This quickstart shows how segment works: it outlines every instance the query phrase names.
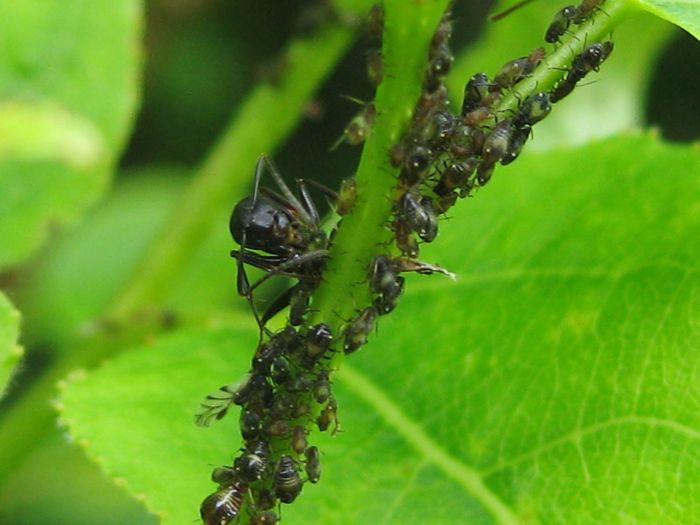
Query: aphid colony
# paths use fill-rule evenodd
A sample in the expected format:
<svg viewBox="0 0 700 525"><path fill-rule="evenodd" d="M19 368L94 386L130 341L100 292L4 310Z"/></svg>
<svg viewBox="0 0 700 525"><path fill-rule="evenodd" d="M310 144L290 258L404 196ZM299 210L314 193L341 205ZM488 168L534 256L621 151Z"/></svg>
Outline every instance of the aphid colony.
<svg viewBox="0 0 700 525"><path fill-rule="evenodd" d="M448 45L452 27L448 14L441 20L430 45L422 91L408 129L400 143L387 152L393 165L400 170L394 200L391 227L400 256L385 254L376 255L368 266L366 284L373 300L334 331L328 323L307 323L313 292L320 283L333 238L321 229L319 215L306 186L313 185L334 202L336 211L341 217L353 211L357 189L353 178L345 180L337 193L315 182L298 180L299 197L288 188L269 159L260 156L256 169L253 194L235 205L229 226L233 238L241 248L230 253L236 261L238 293L247 298L260 329L260 340L247 375L236 384L228 385L207 396L195 421L202 426L224 417L232 404L240 407L240 432L244 443L231 465L214 468L212 478L219 488L202 502L200 512L204 525L226 525L245 516L251 524L266 525L279 522L279 503L290 504L298 497L305 483L317 483L321 477L320 452L308 439L311 427L338 432L338 405L332 393L330 359L336 351L351 354L366 343L378 317L393 312L405 287L404 272L452 274L443 269L417 260L420 242L432 242L438 234L438 218L458 201L489 181L497 164L507 165L516 159L532 132L532 127L550 113L553 104L565 98L590 71L596 71L612 50L612 42L588 44L574 59L566 74L551 90L534 93L521 100L517 109L505 115L497 110L498 100L542 65L546 50L538 47L528 55L505 63L492 79L480 72L468 80L459 114L450 111L444 79L454 61ZM570 25L590 18L603 1L584 0L580 6L560 9L547 32L547 42L558 41ZM296 282L259 314L252 296L257 287L273 275L293 278ZM360 143L368 133L367 105L363 110L365 117L347 128L344 136L349 143ZM266 325L270 318L288 306L289 310L287 326L273 334ZM383 11L374 7L368 24L375 39L382 33ZM369 57L370 77L381 80L381 55L374 51ZM263 270L267 274L251 284L245 265ZM278 190L262 187L261 180L268 171Z"/></svg>

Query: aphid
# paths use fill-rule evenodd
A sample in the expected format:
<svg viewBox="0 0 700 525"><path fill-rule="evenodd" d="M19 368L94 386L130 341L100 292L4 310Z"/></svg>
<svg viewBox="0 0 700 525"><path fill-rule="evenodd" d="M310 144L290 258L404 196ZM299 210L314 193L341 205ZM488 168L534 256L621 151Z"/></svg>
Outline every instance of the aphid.
<svg viewBox="0 0 700 525"><path fill-rule="evenodd" d="M373 292L379 296L375 301L374 305L379 315L387 314L394 310L404 287L404 278L399 275L389 259L383 255L379 255L374 259L370 276L370 285Z"/></svg>
<svg viewBox="0 0 700 525"><path fill-rule="evenodd" d="M282 419L273 421L266 425L264 430L267 435L277 437L281 437L288 436L291 432L291 427L288 421Z"/></svg>
<svg viewBox="0 0 700 525"><path fill-rule="evenodd" d="M403 144L399 143L394 143L391 147L389 151L389 157L391 165L396 168L400 167L403 165L405 158L405 149Z"/></svg>
<svg viewBox="0 0 700 525"><path fill-rule="evenodd" d="M278 420L283 420L292 418L296 411L297 401L297 397L285 392L279 392L275 398L270 414L271 417ZM284 430L283 435L289 434L289 430ZM266 432L270 433L270 427L266 427ZM282 425L280 428L284 428Z"/></svg>
<svg viewBox="0 0 700 525"><path fill-rule="evenodd" d="M488 165L482 162L477 169L476 180L481 187L488 183L491 178L495 168L495 164Z"/></svg>
<svg viewBox="0 0 700 525"><path fill-rule="evenodd" d="M334 435L339 429L339 423L337 415L337 403L334 397L331 396L328 402L317 419L317 424L320 431L326 431L332 422L335 424L333 432Z"/></svg>
<svg viewBox="0 0 700 525"><path fill-rule="evenodd" d="M592 70L598 71L602 63L606 60L613 50L614 45L612 41L607 41L588 46L578 55L574 59L570 73L575 72L582 75L580 79Z"/></svg>
<svg viewBox="0 0 700 525"><path fill-rule="evenodd" d="M578 12L576 6L570 5L563 8L555 14L553 21L546 30L545 41L549 43L557 43L561 37L568 29Z"/></svg>
<svg viewBox="0 0 700 525"><path fill-rule="evenodd" d="M306 337L306 350L307 354L313 357L319 356L329 349L333 341L333 335L329 325L325 323L320 323L309 328Z"/></svg>
<svg viewBox="0 0 700 525"><path fill-rule="evenodd" d="M439 196L445 196L449 194L454 190L465 186L475 169L477 164L476 160L472 158L463 162L451 163L442 173L440 178L433 191Z"/></svg>
<svg viewBox="0 0 700 525"><path fill-rule="evenodd" d="M246 493L248 489L247 485L240 482L236 482L217 491L206 498L202 503L200 507L200 515L205 525L228 525L238 516Z"/></svg>
<svg viewBox="0 0 700 525"><path fill-rule="evenodd" d="M498 73L494 78L494 83L502 88L507 88L512 87L518 82L532 73L545 55L545 49L540 47L535 49L526 57L522 57L508 62L502 66Z"/></svg>
<svg viewBox="0 0 700 525"><path fill-rule="evenodd" d="M512 124L517 128L522 128L528 126L532 126L546 117L551 111L550 97L548 93L539 92L531 95L522 102L516 114L512 120Z"/></svg>
<svg viewBox="0 0 700 525"><path fill-rule="evenodd" d="M586 47L580 54L575 57L571 67L567 74L549 93L551 102L555 103L561 100L573 91L577 83L581 80L591 71L597 71L601 65L611 53L613 49L613 44L610 40L602 43L597 43Z"/></svg>
<svg viewBox="0 0 700 525"><path fill-rule="evenodd" d="M369 37L376 40L381 40L384 28L384 7L380 4L374 4L371 8L367 20L367 32Z"/></svg>
<svg viewBox="0 0 700 525"><path fill-rule="evenodd" d="M441 149L450 139L454 131L457 122L454 115L448 111L439 111L434 114L425 128L421 130L421 139L430 145L431 148L436 148Z"/></svg>
<svg viewBox="0 0 700 525"><path fill-rule="evenodd" d="M416 193L412 192L406 192L403 196L400 203L400 211L401 215L412 230L414 230L423 241L428 242L432 242L438 234L438 219L432 204L432 200L428 197L423 197Z"/></svg>
<svg viewBox="0 0 700 525"><path fill-rule="evenodd" d="M511 119L506 119L497 123L486 137L484 143L482 151L482 162L479 168L492 166L504 156L507 150L514 128Z"/></svg>
<svg viewBox="0 0 700 525"><path fill-rule="evenodd" d="M325 403L329 398L331 393L330 386L330 382L327 373L321 373L314 383L313 385L312 394L316 402L320 404Z"/></svg>
<svg viewBox="0 0 700 525"><path fill-rule="evenodd" d="M573 22L578 25L582 24L588 20L592 15L596 11L600 9L600 7L604 2L604 0L583 0L576 8L577 12L575 18L574 16Z"/></svg>
<svg viewBox="0 0 700 525"><path fill-rule="evenodd" d="M376 49L368 51L367 55L367 75L370 82L374 87L378 87L381 83L383 79L383 58L380 50Z"/></svg>
<svg viewBox="0 0 700 525"><path fill-rule="evenodd" d="M270 368L270 378L278 385L283 384L290 378L291 372L291 366L289 360L283 356L279 356L274 359Z"/></svg>
<svg viewBox="0 0 700 525"><path fill-rule="evenodd" d="M489 79L486 73L478 73L470 78L465 87L464 92L464 96L461 111L462 117L468 113L475 110L481 106L487 106L486 102L490 97L492 84Z"/></svg>
<svg viewBox="0 0 700 525"><path fill-rule="evenodd" d="M305 469L308 479L310 483L316 483L319 481L321 472L320 459L318 448L314 446L306 448L305 454L306 458Z"/></svg>
<svg viewBox="0 0 700 525"><path fill-rule="evenodd" d="M246 440L250 440L256 438L260 433L262 429L262 424L260 416L254 412L247 410L241 412L240 423L241 436Z"/></svg>
<svg viewBox="0 0 700 525"><path fill-rule="evenodd" d="M377 314L376 308L373 306L366 308L344 328L344 344L343 349L345 354L353 353L366 343L370 332L372 331Z"/></svg>
<svg viewBox="0 0 700 525"><path fill-rule="evenodd" d="M371 130L376 116L376 108L373 103L363 103L359 101L362 105L362 109L351 120L345 128L342 136L331 146L331 150L335 149L340 143L344 141L351 145L360 145L365 141Z"/></svg>
<svg viewBox="0 0 700 525"><path fill-rule="evenodd" d="M396 240L396 245L403 254L409 257L417 257L419 253L419 248L418 243L413 234L412 230L404 220L397 218L393 223L393 228Z"/></svg>
<svg viewBox="0 0 700 525"><path fill-rule="evenodd" d="M212 481L220 485L229 484L236 479L237 475L235 470L231 467L225 466L221 466L213 469L211 476Z"/></svg>
<svg viewBox="0 0 700 525"><path fill-rule="evenodd" d="M239 294L247 298L262 331L266 320L276 313L268 310L260 319L253 304L253 290L272 275L287 275L312 284L318 283L324 260L327 255L328 240L325 232L321 229L319 215L303 181L298 181L301 202L289 189L270 160L264 154L257 161L253 194L238 202L231 215L229 226L232 237L240 246L240 250L233 250L230 255L236 259L238 268L237 285ZM263 270L268 274L253 284L249 282L245 269L245 263ZM260 187L260 182L266 167L282 194ZM281 309L286 305L275 303L276 308Z"/></svg>
<svg viewBox="0 0 700 525"><path fill-rule="evenodd" d="M342 216L349 214L354 207L357 197L357 183L355 177L348 177L342 181L338 195L338 196L335 202L335 212Z"/></svg>
<svg viewBox="0 0 700 525"><path fill-rule="evenodd" d="M299 475L295 461L290 456L282 455L279 459L275 473L275 495L279 498L281 502L289 504L293 502L302 490L303 483Z"/></svg>
<svg viewBox="0 0 700 525"><path fill-rule="evenodd" d="M290 292L291 296L289 302L290 306L289 315L289 323L293 326L298 326L304 323L304 317L308 310L312 288L305 283L302 282L293 287Z"/></svg>
<svg viewBox="0 0 700 525"><path fill-rule="evenodd" d="M234 468L237 475L245 482L253 482L259 480L265 472L267 465L267 459L252 453L247 453L237 458L234 462Z"/></svg>
<svg viewBox="0 0 700 525"><path fill-rule="evenodd" d="M306 430L302 425L298 425L293 428L292 432L291 445L292 449L298 454L302 454L306 449L308 445L306 434Z"/></svg>
<svg viewBox="0 0 700 525"><path fill-rule="evenodd" d="M449 72L453 59L451 51L447 45L442 45L435 49L429 65L429 76L433 76L437 78L444 78Z"/></svg>
<svg viewBox="0 0 700 525"><path fill-rule="evenodd" d="M249 385L251 378L251 374L246 374L242 379L234 383L223 386L215 392L207 395L200 405L200 408L195 415L195 423L199 426L209 426L213 421L222 419L226 414L230 406L240 400Z"/></svg>
<svg viewBox="0 0 700 525"><path fill-rule="evenodd" d="M276 499L273 491L267 488L259 489L255 499L255 508L263 511L274 508L276 504Z"/></svg>
<svg viewBox="0 0 700 525"><path fill-rule="evenodd" d="M452 21L450 17L450 13L448 11L441 19L431 40L429 52L429 58L433 58L440 48L448 43L452 32Z"/></svg>
<svg viewBox="0 0 700 525"><path fill-rule="evenodd" d="M415 184L428 167L431 157L431 153L429 149L420 145L414 145L409 151L406 157L403 170L401 176L403 178L411 185Z"/></svg>
<svg viewBox="0 0 700 525"><path fill-rule="evenodd" d="M528 125L514 130L509 143L507 151L500 161L501 165L507 165L514 161L518 157L531 133L531 129Z"/></svg>
<svg viewBox="0 0 700 525"><path fill-rule="evenodd" d="M279 519L278 515L274 512L270 511L262 511L264 512L257 513L252 517L250 521L250 525L274 525L278 523Z"/></svg>
<svg viewBox="0 0 700 525"><path fill-rule="evenodd" d="M484 106L480 106L464 115L463 122L469 125L477 125L492 116L492 112L489 108Z"/></svg>

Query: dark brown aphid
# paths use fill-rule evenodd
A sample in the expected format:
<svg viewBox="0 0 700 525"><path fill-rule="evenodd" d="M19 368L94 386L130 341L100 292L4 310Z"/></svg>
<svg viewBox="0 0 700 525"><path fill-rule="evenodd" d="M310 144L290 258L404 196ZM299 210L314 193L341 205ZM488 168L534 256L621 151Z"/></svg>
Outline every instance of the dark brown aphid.
<svg viewBox="0 0 700 525"><path fill-rule="evenodd" d="M393 227L396 239L396 245L403 254L409 257L417 257L419 253L419 248L418 243L413 234L413 232L403 219L396 219L393 223Z"/></svg>
<svg viewBox="0 0 700 525"><path fill-rule="evenodd" d="M312 391L313 396L316 402L320 404L325 403L329 399L331 392L330 387L330 383L327 372L322 372L313 384Z"/></svg>
<svg viewBox="0 0 700 525"><path fill-rule="evenodd" d="M505 155L501 158L500 163L503 165L507 165L514 161L518 157L531 133L531 128L528 126L520 128L514 130Z"/></svg>
<svg viewBox="0 0 700 525"><path fill-rule="evenodd" d="M465 87L461 113L464 117L468 113L482 106L488 106L487 101L491 102L491 89L493 85L490 81L486 73L478 73L470 78Z"/></svg>
<svg viewBox="0 0 700 525"><path fill-rule="evenodd" d="M575 18L574 16L573 22L578 25L582 24L592 17L594 12L600 9L600 7L604 2L604 0L583 0L576 8L577 12Z"/></svg>
<svg viewBox="0 0 700 525"><path fill-rule="evenodd" d="M545 49L540 47L532 51L527 57L523 57L510 61L503 65L494 79L495 84L502 88L508 88L512 87L521 80L531 74L545 55Z"/></svg>
<svg viewBox="0 0 700 525"><path fill-rule="evenodd" d="M401 200L400 207L401 205L400 214L412 230L414 230L423 241L428 242L432 242L438 234L438 220L431 199L410 191L405 193Z"/></svg>
<svg viewBox="0 0 700 525"><path fill-rule="evenodd" d="M329 349L333 341L333 335L330 326L324 323L320 323L311 327L310 327L306 337L306 351L309 356L316 357L321 355Z"/></svg>
<svg viewBox="0 0 700 525"><path fill-rule="evenodd" d="M522 128L528 126L532 126L546 117L551 111L550 97L548 93L540 92L531 95L522 102L516 114L512 120L512 124L517 128Z"/></svg>
<svg viewBox="0 0 700 525"><path fill-rule="evenodd" d="M449 194L454 190L470 187L468 182L473 173L478 163L473 157L462 162L452 163L442 172L440 179L434 190L437 195L441 196L445 196Z"/></svg>
<svg viewBox="0 0 700 525"><path fill-rule="evenodd" d="M330 396L328 403L317 418L317 424L320 431L324 431L328 429L331 423L334 423L334 429L332 433L335 434L339 428L339 423L337 413L337 403L334 397Z"/></svg>
<svg viewBox="0 0 700 525"><path fill-rule="evenodd" d="M277 420L271 422L265 426L265 433L270 436L281 437L288 436L291 432L291 427L287 420Z"/></svg>
<svg viewBox="0 0 700 525"><path fill-rule="evenodd" d="M321 473L320 458L318 447L312 446L306 449L305 453L306 459L305 470L310 483L316 483L319 481Z"/></svg>
<svg viewBox="0 0 700 525"><path fill-rule="evenodd" d="M372 291L378 296L374 302L378 315L383 315L387 314L394 310L403 291L404 285L404 278L400 276L389 259L383 255L379 255L373 260L370 276L370 286Z"/></svg>
<svg viewBox="0 0 700 525"><path fill-rule="evenodd" d="M580 54L575 57L571 67L565 78L560 81L549 93L551 102L555 103L561 100L573 91L577 83L583 79L590 71L597 71L601 65L611 53L614 47L612 41L607 41L602 43L597 43L586 47Z"/></svg>
<svg viewBox="0 0 700 525"><path fill-rule="evenodd" d="M506 119L497 123L486 137L482 151L482 166L492 166L501 159L507 150L514 127L510 119Z"/></svg>
<svg viewBox="0 0 700 525"><path fill-rule="evenodd" d="M228 525L238 516L246 493L248 489L247 484L236 482L217 491L206 498L202 503L200 507L200 515L205 525Z"/></svg>
<svg viewBox="0 0 700 525"><path fill-rule="evenodd" d="M281 502L288 504L293 502L302 490L303 483L299 475L295 461L290 456L282 455L279 460L275 473L275 493Z"/></svg>
<svg viewBox="0 0 700 525"><path fill-rule="evenodd" d="M261 417L253 411L245 410L241 412L240 423L241 436L246 440L250 440L256 438L260 433L262 429Z"/></svg>
<svg viewBox="0 0 700 525"><path fill-rule="evenodd" d="M307 449L308 443L306 434L306 430L302 425L298 425L293 428L292 432L291 445L292 449L298 454L302 454Z"/></svg>
<svg viewBox="0 0 700 525"><path fill-rule="evenodd" d="M555 14L553 21L546 30L545 41L549 43L557 43L561 37L568 29L578 12L576 6L570 5L563 8Z"/></svg>
<svg viewBox="0 0 700 525"><path fill-rule="evenodd" d="M225 466L221 466L213 469L211 476L212 481L220 485L225 485L231 484L235 480L237 475L235 470L231 467Z"/></svg>
<svg viewBox="0 0 700 525"><path fill-rule="evenodd" d="M376 307L372 306L366 308L354 319L347 325L344 331L344 344L343 349L346 355L354 352L367 342L369 333L372 331L377 314Z"/></svg>

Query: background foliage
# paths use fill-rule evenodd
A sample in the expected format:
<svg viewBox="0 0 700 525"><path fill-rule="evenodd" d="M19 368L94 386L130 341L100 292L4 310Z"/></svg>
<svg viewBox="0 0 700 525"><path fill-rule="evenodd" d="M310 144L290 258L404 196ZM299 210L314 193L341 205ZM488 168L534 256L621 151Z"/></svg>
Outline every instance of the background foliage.
<svg viewBox="0 0 700 525"><path fill-rule="evenodd" d="M87 2L72 0L52 9L42 2L3 3L0 9L0 260L3 288L22 313L22 343L30 350L0 407L0 523L156 523L144 508L163 516L163 523L192 523L200 500L213 488L207 478L212 464L226 463L238 445L235 416L206 431L193 427L191 417L202 394L237 377L247 364L255 336L245 304L235 297L226 221L231 204L247 191L254 158L262 151L273 152L286 177L313 177L333 187L356 168L358 152L346 146L326 152L357 108L339 96L373 97L363 75L366 44L342 24L311 40L302 38L304 5L298 2L151 1ZM378 336L340 372L337 384L344 433L322 441L324 480L285 511L285 523L302 523L311 512L325 523L447 523L700 523L693 495L698 491L697 288L699 160L697 147L660 140L691 141L700 137L697 81L700 47L693 38L649 15L633 18L615 31L616 50L593 85L582 87L538 127L532 146L513 167L499 170L491 184L442 223L438 242L424 249L424 258L458 272L459 282L412 278L397 312L380 324ZM458 2L455 10L458 57L450 83L456 99L467 76L523 54L538 45L558 3L542 0L497 24L483 26L489 4ZM165 279L122 293L134 272L153 241L181 248L167 259L175 285ZM5 384L21 352L16 344L19 318L8 300L0 296L0 386ZM44 374L97 364L118 344L137 349L110 360L94 372L74 373L62 389L60 408L64 425L57 432L47 402L56 395ZM140 329L95 341L95 318L106 311ZM198 239L168 238L184 221L202 221ZM154 342L142 336L160 330L164 312L182 328ZM697 35L698 22L666 1L659 5ZM222 175L224 182L205 193L195 181ZM370 2L341 3L352 13L364 13ZM658 126L658 135L629 131L642 126ZM65 427L83 447L66 444ZM85 451L109 476L109 480L85 456Z"/></svg>

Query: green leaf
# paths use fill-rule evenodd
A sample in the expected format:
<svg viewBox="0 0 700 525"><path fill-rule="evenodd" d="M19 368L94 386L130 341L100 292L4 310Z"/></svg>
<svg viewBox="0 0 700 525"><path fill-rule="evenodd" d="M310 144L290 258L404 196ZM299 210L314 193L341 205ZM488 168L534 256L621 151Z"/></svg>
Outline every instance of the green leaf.
<svg viewBox="0 0 700 525"><path fill-rule="evenodd" d="M174 207L186 183L183 170L153 167L128 173L117 184L100 206L88 215L86 221L53 244L51 252L46 254L31 271L26 280L26 286L18 291L18 304L27 319L25 337L29 345L42 347L50 344L53 349L62 349L100 315L138 264L145 248L153 239ZM247 310L245 300L237 301L235 289L235 267L227 252L231 237L225 227L212 231L199 250L189 258L187 268L167 297L164 308L170 309L179 317L205 316L216 309L229 308L234 303ZM80 294L72 293L79 288ZM65 303L70 296L70 304Z"/></svg>
<svg viewBox="0 0 700 525"><path fill-rule="evenodd" d="M615 50L598 72L589 78L595 82L579 86L567 100L558 105L549 117L535 131L536 138L531 145L531 149L543 150L554 146L583 144L592 139L605 137L640 126L643 122L648 86L654 70L648 65L661 54L664 45L673 34L672 27L651 16L640 16L635 14L614 30ZM485 71L492 77L505 62L527 54L533 49L544 46L549 54L555 49L544 41L544 35L556 12L562 6L552 2L534 2L496 22L487 22L483 38L457 56L448 84L455 104L461 105L461 98L466 80L479 71ZM513 1L499 2L499 9L511 6ZM585 33L575 38L585 39ZM595 16L606 16L601 12ZM543 67L547 67L546 58Z"/></svg>
<svg viewBox="0 0 700 525"><path fill-rule="evenodd" d="M633 0L639 7L684 29L694 36L696 39L700 39L700 12L696 0Z"/></svg>
<svg viewBox="0 0 700 525"><path fill-rule="evenodd" d="M395 313L379 321L379 332L361 352L346 361L335 382L343 431L333 438L315 433L309 439L323 450L323 477L317 486L307 485L297 503L283 508L284 523L343 523L620 524L700 523L696 502L700 453L700 383L698 266L700 215L700 159L694 149L662 144L652 137L626 136L576 149L531 155L512 167L498 169L493 181L474 198L457 207L434 244L424 247L422 257L458 272L458 281L410 276L406 293ZM123 355L93 373L77 376L62 390L63 416L72 434L112 477L124 477L132 494L144 495L148 509L163 516L164 525L196 521L199 502L216 487L207 480L212 466L230 462L240 445L235 412L209 429L196 429L191 418L202 396L244 374L256 341L252 331L225 329L181 333Z"/></svg>
<svg viewBox="0 0 700 525"><path fill-rule="evenodd" d="M12 306L4 294L0 293L0 399L5 394L7 387L16 365L23 353L22 347L18 346L17 339L18 341L20 315Z"/></svg>
<svg viewBox="0 0 700 525"><path fill-rule="evenodd" d="M141 0L99 0L91 2L73 0L57 3L29 0L20 2L3 2L0 6L0 30L3 45L0 55L0 173L0 237L4 240L0 249L0 268L19 263L34 252L46 236L49 227L73 222L106 188L112 167L125 141L136 106L140 56L136 45L140 36Z"/></svg>

